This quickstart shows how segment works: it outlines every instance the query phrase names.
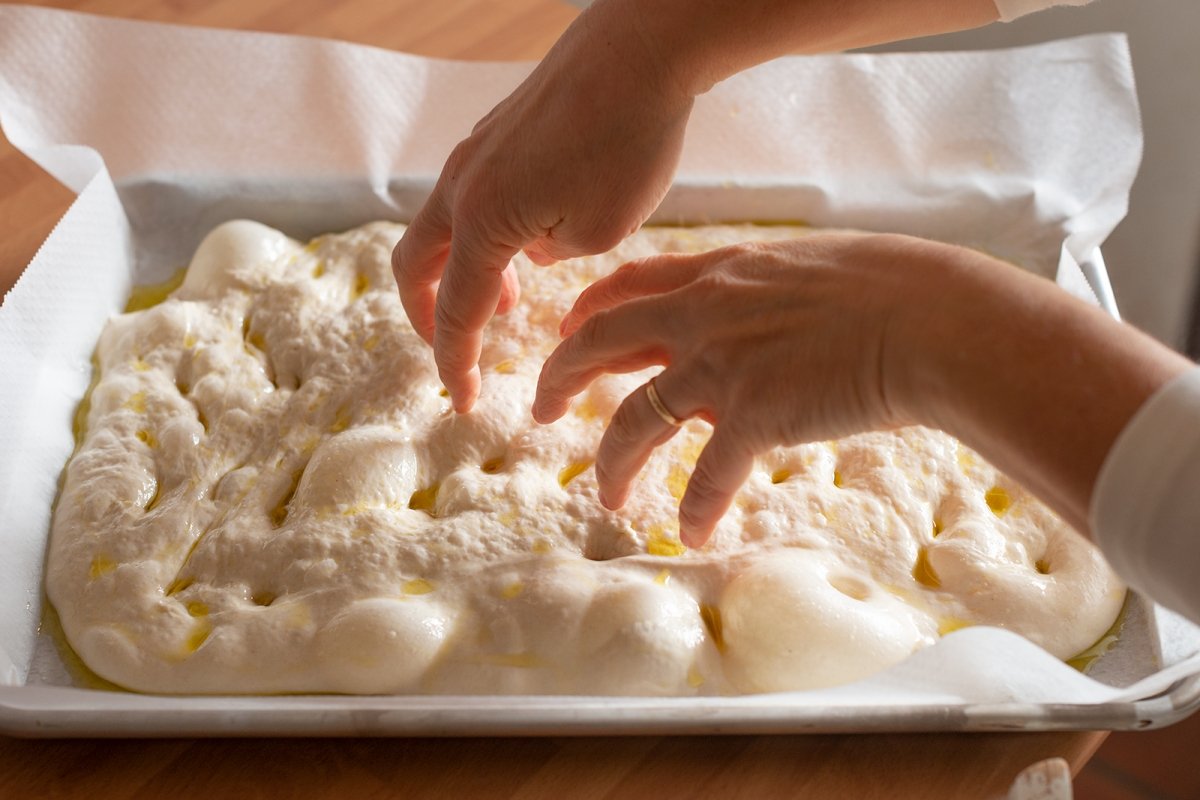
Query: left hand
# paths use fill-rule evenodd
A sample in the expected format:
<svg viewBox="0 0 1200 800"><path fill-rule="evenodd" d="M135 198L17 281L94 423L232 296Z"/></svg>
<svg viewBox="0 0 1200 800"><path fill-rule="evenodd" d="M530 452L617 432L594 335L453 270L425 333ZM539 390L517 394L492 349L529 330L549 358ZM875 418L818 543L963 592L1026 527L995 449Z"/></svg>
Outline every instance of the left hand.
<svg viewBox="0 0 1200 800"><path fill-rule="evenodd" d="M481 385L478 363L485 325L492 315L515 307L520 287L510 260L522 248L533 262L547 266L561 259L607 251L639 227L658 205L671 183L693 101L662 53L636 31L638 5L626 9L609 2L584 13L522 84L477 124L469 137L455 146L428 201L413 219L393 253L393 269L404 308L416 332L434 347L435 362L457 413L467 413L476 401Z"/></svg>
<svg viewBox="0 0 1200 800"><path fill-rule="evenodd" d="M905 237L839 233L778 242L741 244L698 255L662 255L631 262L584 290L562 324L564 339L544 365L532 411L537 422L550 423L565 414L572 398L603 372L630 373L659 363L667 368L653 380L663 404L678 418L702 417L715 427L697 462L679 509L681 540L692 548L704 544L751 471L755 455L774 447L909 423L889 397L891 372L904 367L907 351L891 334L897 310L908 307L929 271L907 269L913 256L957 249ZM602 439L595 465L602 503L611 510L624 505L635 477L652 452L678 431L654 411L644 385L622 401Z"/></svg>

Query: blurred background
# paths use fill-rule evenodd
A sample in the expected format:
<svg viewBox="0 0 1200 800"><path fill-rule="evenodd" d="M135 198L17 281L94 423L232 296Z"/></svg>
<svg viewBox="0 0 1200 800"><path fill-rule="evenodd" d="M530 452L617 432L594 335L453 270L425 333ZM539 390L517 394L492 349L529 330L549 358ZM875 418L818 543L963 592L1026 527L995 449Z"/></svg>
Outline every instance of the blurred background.
<svg viewBox="0 0 1200 800"><path fill-rule="evenodd" d="M1128 33L1144 126L1145 148L1141 170L1132 191L1129 214L1102 248L1123 317L1173 347L1200 356L1200 336L1193 332L1197 272L1200 268L1200 51L1195 38L1200 26L1200 4L1194 0L1097 0L1083 8L1058 8L987 28L873 49L881 51L978 49L1016 46L1090 33L1116 31Z"/></svg>

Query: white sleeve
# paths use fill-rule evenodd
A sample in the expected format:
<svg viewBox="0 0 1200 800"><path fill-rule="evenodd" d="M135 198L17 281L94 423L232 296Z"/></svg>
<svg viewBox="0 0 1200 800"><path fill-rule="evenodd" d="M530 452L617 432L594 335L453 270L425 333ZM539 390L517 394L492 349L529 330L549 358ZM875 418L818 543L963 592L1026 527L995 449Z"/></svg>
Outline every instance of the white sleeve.
<svg viewBox="0 0 1200 800"><path fill-rule="evenodd" d="M1090 510L1091 526L1094 539L1115 571L1133 588L1200 624L1200 368L1195 368L1171 381L1148 399L1122 430L1106 458L1094 487Z"/></svg>
<svg viewBox="0 0 1200 800"><path fill-rule="evenodd" d="M1091 0L993 0L1000 15L999 19L1004 22L1008 22L1025 15L1058 5L1067 5L1080 6L1091 2Z"/></svg>

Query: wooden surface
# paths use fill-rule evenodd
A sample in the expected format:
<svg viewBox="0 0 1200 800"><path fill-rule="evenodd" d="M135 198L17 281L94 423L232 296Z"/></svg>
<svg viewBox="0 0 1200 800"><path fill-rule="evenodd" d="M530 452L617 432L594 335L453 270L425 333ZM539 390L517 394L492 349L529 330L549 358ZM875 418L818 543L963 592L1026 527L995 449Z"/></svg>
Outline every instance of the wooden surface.
<svg viewBox="0 0 1200 800"><path fill-rule="evenodd" d="M985 734L981 735L862 736L666 737L583 739L88 741L35 742L0 739L0 797L133 799L252 798L405 798L568 798L576 800L607 798L719 798L887 800L918 798L957 800L1002 797L1020 769L1055 753L1076 764L1090 756L1096 737L1048 734Z"/></svg>
<svg viewBox="0 0 1200 800"><path fill-rule="evenodd" d="M0 738L0 798L209 798L377 798L490 797L507 798L706 797L937 798L1001 797L1020 770L1041 759L1061 755L1078 771L1105 737L1102 733L1067 734L875 735L841 736L649 737L614 739L30 741ZM429 55L474 59L531 59L542 55L577 12L559 0L169 0L86 0L43 4L100 14L158 21L325 36ZM69 204L72 195L0 139L0 291L8 288Z"/></svg>

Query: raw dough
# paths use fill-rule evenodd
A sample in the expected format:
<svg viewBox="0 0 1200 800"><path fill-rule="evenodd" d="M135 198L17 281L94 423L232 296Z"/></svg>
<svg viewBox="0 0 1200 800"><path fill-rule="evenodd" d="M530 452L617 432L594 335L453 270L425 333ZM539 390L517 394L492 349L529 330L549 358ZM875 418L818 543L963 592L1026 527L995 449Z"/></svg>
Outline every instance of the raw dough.
<svg viewBox="0 0 1200 800"><path fill-rule="evenodd" d="M382 222L301 244L256 223L237 220L216 228L199 248L182 284L164 303L111 320L97 347L98 375L80 448L68 465L53 525L46 587L71 644L98 675L135 690L172 693L230 692L712 694L810 688L850 681L886 667L960 626L988 623L1019 632L1059 657L1070 657L1098 640L1117 615L1125 592L1096 551L1031 496L946 434L913 428L779 450L766 455L706 549L687 552L677 540L676 507L708 428L695 421L650 460L625 510L610 514L599 505L591 462L605 423L621 399L651 373L600 378L554 426L537 426L528 411L541 364L558 340L557 324L581 288L628 259L661 251L701 251L734 241L804 235L803 228L644 229L608 254L542 269L516 257L526 295L517 310L490 323L482 358L483 392L475 412L453 415L427 349L405 319L391 275L389 254L403 227Z"/></svg>

